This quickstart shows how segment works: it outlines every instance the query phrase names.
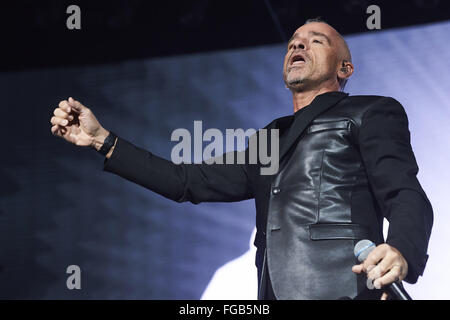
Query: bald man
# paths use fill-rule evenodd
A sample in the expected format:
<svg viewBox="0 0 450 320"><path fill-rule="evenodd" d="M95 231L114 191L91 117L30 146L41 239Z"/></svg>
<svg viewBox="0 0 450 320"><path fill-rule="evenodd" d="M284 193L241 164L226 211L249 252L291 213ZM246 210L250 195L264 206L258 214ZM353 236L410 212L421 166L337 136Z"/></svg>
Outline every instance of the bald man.
<svg viewBox="0 0 450 320"><path fill-rule="evenodd" d="M267 125L265 129L278 129L280 134L279 171L271 176L261 175L262 164L228 164L224 161L213 164L174 164L134 145L102 127L89 108L71 98L60 102L51 119L51 132L78 146L91 146L105 156L104 169L178 202L237 201L254 198L257 212L256 217L257 234L255 239L259 286L258 299L335 299L344 298L387 299L385 289L391 282L404 280L414 284L423 272L427 259L427 248L433 221L432 208L416 177L418 169L411 146L407 117L402 105L392 98L379 96L350 96L342 90L354 70L350 51L343 37L331 25L319 20L309 20L296 30L289 41L283 67L283 76L286 87L292 92L294 114L276 119ZM358 264L353 255L354 246L360 239L369 239L377 245L363 264ZM390 221L387 240L383 238L383 217ZM368 277L376 289L370 290L366 287Z"/></svg>

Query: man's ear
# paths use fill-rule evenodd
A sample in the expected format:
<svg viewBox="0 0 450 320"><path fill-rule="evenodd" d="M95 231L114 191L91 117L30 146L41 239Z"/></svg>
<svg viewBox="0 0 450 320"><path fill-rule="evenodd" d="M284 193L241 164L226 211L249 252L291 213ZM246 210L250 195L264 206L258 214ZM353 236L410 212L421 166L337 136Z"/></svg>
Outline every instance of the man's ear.
<svg viewBox="0 0 450 320"><path fill-rule="evenodd" d="M338 77L338 81L341 80L345 80L349 78L353 73L354 72L354 68L353 64L349 61L347 60L343 60L341 66L338 70L337 77Z"/></svg>

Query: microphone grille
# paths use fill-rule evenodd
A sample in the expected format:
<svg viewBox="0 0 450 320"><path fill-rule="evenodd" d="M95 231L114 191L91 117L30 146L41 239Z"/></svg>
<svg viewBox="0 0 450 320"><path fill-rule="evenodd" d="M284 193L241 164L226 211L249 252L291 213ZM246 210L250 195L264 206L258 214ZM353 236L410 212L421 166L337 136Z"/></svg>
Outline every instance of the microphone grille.
<svg viewBox="0 0 450 320"><path fill-rule="evenodd" d="M375 248L375 244L372 241L366 239L362 240L361 240L355 245L354 250L354 254L356 258L357 258L359 262L363 262L374 248Z"/></svg>

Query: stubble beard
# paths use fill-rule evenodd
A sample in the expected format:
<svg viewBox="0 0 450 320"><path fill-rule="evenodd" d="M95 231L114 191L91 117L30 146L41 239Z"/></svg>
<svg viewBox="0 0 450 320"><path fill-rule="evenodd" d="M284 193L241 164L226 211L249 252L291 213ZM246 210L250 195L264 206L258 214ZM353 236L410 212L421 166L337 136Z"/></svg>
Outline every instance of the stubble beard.
<svg viewBox="0 0 450 320"><path fill-rule="evenodd" d="M294 77L291 79L289 79L289 75L288 75L284 77L284 80L286 87L292 91L299 92L305 90L308 85L310 79L306 76L300 76Z"/></svg>
<svg viewBox="0 0 450 320"><path fill-rule="evenodd" d="M332 79L333 75L324 75L312 77L314 76L309 72L305 74L296 76L289 77L289 73L284 76L284 81L287 88L293 92L300 92L305 91L318 86L322 83Z"/></svg>

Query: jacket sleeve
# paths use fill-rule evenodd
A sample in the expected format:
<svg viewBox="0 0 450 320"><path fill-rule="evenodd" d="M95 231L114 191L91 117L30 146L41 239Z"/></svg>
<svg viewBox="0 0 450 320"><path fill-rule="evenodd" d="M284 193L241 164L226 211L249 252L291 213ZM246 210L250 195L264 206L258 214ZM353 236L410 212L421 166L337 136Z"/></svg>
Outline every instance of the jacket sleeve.
<svg viewBox="0 0 450 320"><path fill-rule="evenodd" d="M195 204L202 202L228 202L245 200L253 197L253 192L248 178L246 165L242 164L222 164L175 164L138 147L119 137L110 159L105 159L103 170L116 174L132 182L136 183L165 197L178 202L190 201ZM225 157L225 154L219 157Z"/></svg>
<svg viewBox="0 0 450 320"><path fill-rule="evenodd" d="M382 213L389 220L389 228L386 242L400 251L408 263L408 274L404 281L415 283L420 275L422 275L428 257L427 248L433 222L433 213L431 205L417 178L418 168L410 142L410 135L407 116L401 104L392 98L383 97L368 108L362 119L359 134L360 149L371 189Z"/></svg>

